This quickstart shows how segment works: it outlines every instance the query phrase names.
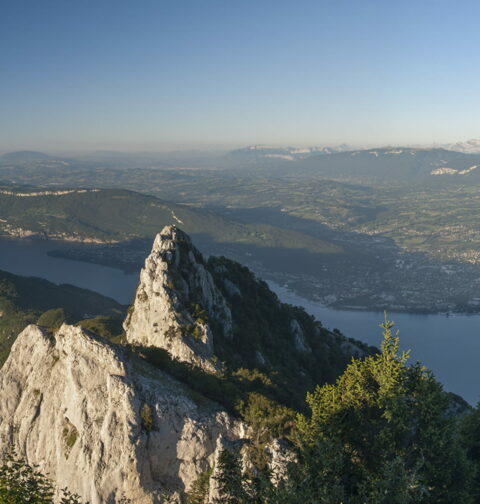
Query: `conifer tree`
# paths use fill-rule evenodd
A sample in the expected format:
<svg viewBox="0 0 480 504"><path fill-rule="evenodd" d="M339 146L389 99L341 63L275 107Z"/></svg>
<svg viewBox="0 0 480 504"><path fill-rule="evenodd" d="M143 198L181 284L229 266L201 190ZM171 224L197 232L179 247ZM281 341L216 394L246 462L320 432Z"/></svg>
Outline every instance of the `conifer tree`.
<svg viewBox="0 0 480 504"><path fill-rule="evenodd" d="M17 457L15 453L11 451L5 457L0 465L0 504L54 504L55 488L51 480L39 471L37 466L30 466L24 459ZM60 504L80 504L79 497L64 488L61 492Z"/></svg>
<svg viewBox="0 0 480 504"><path fill-rule="evenodd" d="M469 492L471 468L458 441L454 420L449 413L449 401L441 386L429 371L419 364L408 366L409 353L400 353L398 333L392 334L393 323L386 318L382 326L384 337L380 353L361 360L355 358L335 384L319 387L306 398L311 411L310 417L299 415L298 420L300 451L302 462L302 482L307 482L311 493L302 500L304 504L318 502L333 503L404 504L413 503L432 504L467 503L472 501ZM329 500L317 500L324 487L339 496ZM292 473L293 481L298 480L298 466Z"/></svg>

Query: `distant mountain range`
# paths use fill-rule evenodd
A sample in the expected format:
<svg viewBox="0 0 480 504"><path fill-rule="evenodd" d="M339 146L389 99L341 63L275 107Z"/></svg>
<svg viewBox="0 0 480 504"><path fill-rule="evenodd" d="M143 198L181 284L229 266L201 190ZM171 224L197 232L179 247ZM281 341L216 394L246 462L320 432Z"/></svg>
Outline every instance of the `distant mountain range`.
<svg viewBox="0 0 480 504"><path fill-rule="evenodd" d="M336 150L311 148L305 149L267 147L263 146L253 146L231 152L228 157L229 161L234 160L233 167L264 176L278 176L316 178L363 183L376 181L409 183L423 181L462 182L467 176L470 180L480 178L480 153L464 152L439 148L387 147L351 150L346 146L342 146Z"/></svg>
<svg viewBox="0 0 480 504"><path fill-rule="evenodd" d="M225 156L237 158L245 157L253 159L263 159L293 161L323 154L331 154L350 151L371 151L371 148L355 146L346 142L338 145L302 146L274 146L262 144L250 145L232 150L210 149L191 149L167 151L137 151L127 152L111 150L100 150L79 155L71 155L66 157L79 161L124 162L138 160L153 162L163 161L164 163L189 160L195 163L213 159L218 159ZM415 149L419 150L442 149L471 154L480 153L480 139L470 139L465 141L419 146L406 145L401 147L397 146L393 147L382 145L378 146L375 150ZM40 162L50 160L67 159L65 157L32 150L23 150L6 153L0 156L0 162Z"/></svg>
<svg viewBox="0 0 480 504"><path fill-rule="evenodd" d="M238 160L242 160L253 163L260 161L294 161L324 154L331 154L344 151L353 150L353 147L347 144L343 144L335 147L316 147L284 147L260 145L249 146L239 149L234 150L229 152L228 156Z"/></svg>
<svg viewBox="0 0 480 504"><path fill-rule="evenodd" d="M464 142L459 142L443 145L443 147L447 149L467 153L480 153L480 139L471 139Z"/></svg>
<svg viewBox="0 0 480 504"><path fill-rule="evenodd" d="M219 171L241 170L247 173L280 176L309 177L360 182L379 181L399 181L404 183L442 179L442 183L461 182L466 178L480 181L480 140L470 140L464 143L450 144L450 148L438 147L419 148L415 147L383 147L367 149L355 149L345 144L335 147L309 147L303 148L256 145L221 153L217 151L180 151L168 153L123 153L101 152L72 159L56 157L39 152L31 151L14 152L0 156L0 178L17 180L21 173L20 168L27 170L23 180L39 176L38 167L50 172L49 178L60 173L68 166L68 177L75 177L78 171L87 183L92 179L84 170L90 171L95 178L100 170L147 168L156 170L173 171L177 169Z"/></svg>
<svg viewBox="0 0 480 504"><path fill-rule="evenodd" d="M476 169L480 167L480 154L467 154L440 148L430 149L388 147L383 148L342 152L326 156L319 155L300 160L295 165L294 176L318 176L334 179L350 179L363 180L367 179L400 180L406 182L411 182L443 175L462 177L478 177Z"/></svg>
<svg viewBox="0 0 480 504"><path fill-rule="evenodd" d="M53 156L46 154L42 152L24 150L26 151L17 151L5 154L0 157L0 161L5 162L21 162L19 163L32 162L45 161L55 159Z"/></svg>

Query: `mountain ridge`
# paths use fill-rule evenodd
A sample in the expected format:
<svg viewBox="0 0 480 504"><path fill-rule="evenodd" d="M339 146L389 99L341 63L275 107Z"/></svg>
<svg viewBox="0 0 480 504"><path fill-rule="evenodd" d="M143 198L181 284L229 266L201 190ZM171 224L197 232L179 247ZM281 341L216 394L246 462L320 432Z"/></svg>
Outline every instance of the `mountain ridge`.
<svg viewBox="0 0 480 504"><path fill-rule="evenodd" d="M0 156L0 161L18 162L22 162L26 163L30 162L43 161L55 159L55 157L45 153L39 151L24 150L20 151L15 151L6 153Z"/></svg>

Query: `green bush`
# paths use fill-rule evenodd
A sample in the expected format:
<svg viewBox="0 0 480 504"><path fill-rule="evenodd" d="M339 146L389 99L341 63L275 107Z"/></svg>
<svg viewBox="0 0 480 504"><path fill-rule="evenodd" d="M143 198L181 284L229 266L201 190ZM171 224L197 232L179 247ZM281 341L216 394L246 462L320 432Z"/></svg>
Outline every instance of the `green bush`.
<svg viewBox="0 0 480 504"><path fill-rule="evenodd" d="M114 317L106 316L98 316L94 318L81 320L76 324L84 329L91 331L98 335L103 337L108 340L114 342L120 342L123 334L122 320Z"/></svg>
<svg viewBox="0 0 480 504"><path fill-rule="evenodd" d="M64 322L71 323L72 321L72 317L66 313L63 308L55 308L45 312L39 317L37 321L37 325L38 325L54 329L59 328Z"/></svg>
<svg viewBox="0 0 480 504"><path fill-rule="evenodd" d="M212 474L213 470L209 469L201 473L193 483L188 493L187 500L187 504L205 504L207 498L209 489L210 478Z"/></svg>
<svg viewBox="0 0 480 504"><path fill-rule="evenodd" d="M144 403L141 408L140 413L142 427L148 432L152 431L154 426L154 422L152 409L150 405L146 403Z"/></svg>

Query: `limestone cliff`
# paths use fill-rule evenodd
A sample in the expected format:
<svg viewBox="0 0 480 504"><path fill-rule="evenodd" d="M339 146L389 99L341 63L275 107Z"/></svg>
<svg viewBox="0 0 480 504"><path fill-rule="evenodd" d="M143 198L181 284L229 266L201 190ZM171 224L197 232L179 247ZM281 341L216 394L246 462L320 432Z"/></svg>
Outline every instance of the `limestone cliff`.
<svg viewBox="0 0 480 504"><path fill-rule="evenodd" d="M54 334L36 326L28 326L19 336L6 363L0 371L0 450L12 444L18 453L32 463L36 463L62 487L66 486L93 504L120 502L123 497L139 504L163 502L161 497L164 492L183 494L200 473L212 466L218 436L238 437L241 425L209 401L203 400L201 406L196 404L187 388L124 349L111 347L80 328L64 325Z"/></svg>
<svg viewBox="0 0 480 504"><path fill-rule="evenodd" d="M124 325L127 341L132 344L141 346L163 348L174 358L195 365L212 372L216 367L212 359L214 355L214 332L212 326L216 327L224 337L230 338L232 334L232 321L230 309L205 266L204 260L187 235L174 226L167 226L156 237L151 251L140 274L140 281L132 307Z"/></svg>

